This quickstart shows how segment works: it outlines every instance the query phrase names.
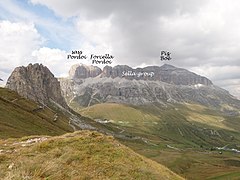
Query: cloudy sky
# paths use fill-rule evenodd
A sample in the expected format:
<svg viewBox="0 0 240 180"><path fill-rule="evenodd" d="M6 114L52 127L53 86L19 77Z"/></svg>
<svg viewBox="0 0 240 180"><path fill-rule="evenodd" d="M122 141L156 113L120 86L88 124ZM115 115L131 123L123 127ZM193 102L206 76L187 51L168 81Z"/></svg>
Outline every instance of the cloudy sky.
<svg viewBox="0 0 240 180"><path fill-rule="evenodd" d="M147 65L160 65L167 63L187 69L210 78L215 84L230 91L231 93L240 98L240 1L233 0L145 0L32 0L2 0L0 6L0 78L6 81L12 70L17 66L38 62L48 66L53 73L57 76L66 76L71 65L78 63L92 64L90 60L71 60L67 59L67 55L73 50L81 50L86 54L96 54L98 55L107 53L111 54L115 57L112 65L125 64L135 67L141 67ZM159 54L161 50L171 51L172 61L160 61ZM5 83L0 81L1 84Z"/></svg>

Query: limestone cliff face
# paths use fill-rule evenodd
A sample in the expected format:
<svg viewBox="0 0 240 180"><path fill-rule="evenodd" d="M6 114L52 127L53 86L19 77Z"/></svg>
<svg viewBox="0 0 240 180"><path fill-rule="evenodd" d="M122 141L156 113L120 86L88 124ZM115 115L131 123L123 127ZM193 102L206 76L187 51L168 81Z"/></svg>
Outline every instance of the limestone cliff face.
<svg viewBox="0 0 240 180"><path fill-rule="evenodd" d="M211 81L205 77L196 74L184 69L173 67L175 66L168 65L166 64L160 67L156 66L149 66L144 68L140 68L134 69L128 66L124 65L119 65L112 68L108 66L103 69L103 72L102 77L113 77L111 78L122 77L132 80L132 79L141 80L149 80L165 82L170 84L181 85L190 85L199 84L208 85L212 85Z"/></svg>
<svg viewBox="0 0 240 180"><path fill-rule="evenodd" d="M69 76L73 79L86 78L91 77L95 77L102 73L102 71L99 67L95 66L88 66L81 64L77 64L72 66L69 72Z"/></svg>
<svg viewBox="0 0 240 180"><path fill-rule="evenodd" d="M69 104L73 101L81 106L87 106L99 103L110 102L123 103L137 105L142 105L152 103L159 103L163 104L170 103L187 103L191 102L220 108L225 105L228 104L235 108L240 108L240 102L232 96L226 91L216 86L207 78L184 69L165 64L161 67L155 66L150 66L143 68L137 68L135 69L125 65L120 65L113 67L105 66L102 71L96 71L97 67L88 67L85 65L76 65L73 69L75 68L73 75L70 72L70 77L61 79L61 85L64 96Z"/></svg>
<svg viewBox="0 0 240 180"><path fill-rule="evenodd" d="M6 87L10 89L27 98L43 104L49 104L51 100L57 103L66 108L68 108L68 107L61 93L60 83L59 82L50 71L49 69L41 64L30 64L26 67L23 66L15 68L14 70L8 79Z"/></svg>
<svg viewBox="0 0 240 180"><path fill-rule="evenodd" d="M171 65L166 64L160 67L158 66L150 66L143 68L138 68L134 69L126 65L118 65L113 67L107 66L104 67L103 70L95 66L90 66L80 64L80 65L73 65L69 72L69 76L73 79L78 79L79 80L81 79L92 78L96 77L100 75L100 77L115 78L119 77L120 78L124 78L130 80L148 80L165 82L170 84L181 85L190 85L201 84L206 85L208 86L213 84L210 80L205 77L196 74L185 69L175 67Z"/></svg>

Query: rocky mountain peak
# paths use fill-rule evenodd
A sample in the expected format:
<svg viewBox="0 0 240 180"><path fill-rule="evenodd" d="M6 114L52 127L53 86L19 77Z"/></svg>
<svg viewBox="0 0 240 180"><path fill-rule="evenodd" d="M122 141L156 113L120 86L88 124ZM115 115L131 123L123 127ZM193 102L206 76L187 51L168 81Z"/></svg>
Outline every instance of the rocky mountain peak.
<svg viewBox="0 0 240 180"><path fill-rule="evenodd" d="M159 68L167 70L165 69L171 69L172 70L176 69L176 67L172 65L169 64L165 64L163 65Z"/></svg>
<svg viewBox="0 0 240 180"><path fill-rule="evenodd" d="M49 69L41 64L35 63L37 64L30 64L26 67L23 66L15 68L11 75L10 76L7 81L6 87L10 89L27 98L43 104L49 104L51 100L57 103L66 108L68 107L61 93L60 83L59 82L50 71Z"/></svg>
<svg viewBox="0 0 240 180"><path fill-rule="evenodd" d="M109 66L105 66L102 71L99 67L93 66L89 66L81 64L80 64L72 66L69 72L70 78L76 80L89 78L93 78L97 76L111 78L118 78L116 77L132 80L143 80L160 81L165 82L170 84L181 85L193 85L197 84L208 85L206 86L213 85L211 81L205 77L196 74L185 69L179 68L176 67L168 64L164 64L163 66L149 66L142 68L137 68L135 69L130 67L126 65L118 65L113 67Z"/></svg>
<svg viewBox="0 0 240 180"><path fill-rule="evenodd" d="M69 76L73 79L78 79L91 77L95 77L102 73L102 71L99 67L95 66L89 66L82 64L76 64L72 66L69 72Z"/></svg>

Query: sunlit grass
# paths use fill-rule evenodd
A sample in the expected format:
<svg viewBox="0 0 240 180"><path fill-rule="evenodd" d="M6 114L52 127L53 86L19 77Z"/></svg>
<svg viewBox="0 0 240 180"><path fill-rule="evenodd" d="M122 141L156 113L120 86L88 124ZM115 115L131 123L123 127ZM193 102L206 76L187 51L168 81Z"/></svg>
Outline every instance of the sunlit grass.
<svg viewBox="0 0 240 180"><path fill-rule="evenodd" d="M1 179L181 179L181 178L163 166L157 163L137 154L132 150L121 144L112 137L103 135L96 132L84 131L80 131L71 134L67 134L57 137L50 137L46 140L40 143L35 144L26 148L22 147L16 147L16 152L9 154L5 153L0 155L0 167L1 171L0 176ZM13 167L9 168L10 164Z"/></svg>

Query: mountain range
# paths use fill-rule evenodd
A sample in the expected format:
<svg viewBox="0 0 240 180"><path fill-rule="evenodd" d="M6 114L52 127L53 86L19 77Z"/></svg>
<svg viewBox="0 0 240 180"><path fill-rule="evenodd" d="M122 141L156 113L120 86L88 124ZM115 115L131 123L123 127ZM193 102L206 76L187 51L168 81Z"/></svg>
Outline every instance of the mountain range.
<svg viewBox="0 0 240 180"><path fill-rule="evenodd" d="M167 103L195 103L220 108L227 113L236 113L240 106L240 101L223 89L214 85L210 80L205 77L196 74L184 69L175 67L171 65L166 64L160 67L156 66L149 66L149 67L133 69L125 65L120 65L113 67L106 66L102 70L95 66L88 66L82 64L78 65L75 65L70 69L68 78L61 78L59 79L63 94L69 105L73 102L85 107L88 106L100 103L111 102L122 103L136 105L141 105L154 103L158 103L163 105ZM147 75L152 74L152 77Z"/></svg>
<svg viewBox="0 0 240 180"><path fill-rule="evenodd" d="M126 65L119 65L114 67L106 66L102 69L96 66L89 66L82 64L77 64L71 67L68 78L57 78L44 66L40 64L30 64L26 67L16 67L7 81L6 89L1 89L1 99L4 103L0 107L2 117L11 118L11 124L4 118L0 118L0 130L5 131L7 127L14 127L22 133L13 135L7 133L1 138L12 137L20 137L24 135L40 135L44 133L50 135L58 135L68 132L85 129L113 136L121 143L129 147L139 154L166 166L176 173L189 179L203 179L213 177L239 177L240 162L234 153L240 153L240 101L225 90L215 85L207 78L184 69L166 64L160 67L156 66L150 66L143 68L132 68ZM24 133L24 129L31 129L31 123L38 126L40 130L34 133L34 130ZM44 130L39 123L43 123L43 127L48 127L45 121L51 125L52 134ZM7 107L14 107L9 112L4 111ZM57 126L63 129L54 134ZM19 120L20 114L23 120ZM29 119L37 119L36 122Z"/></svg>

